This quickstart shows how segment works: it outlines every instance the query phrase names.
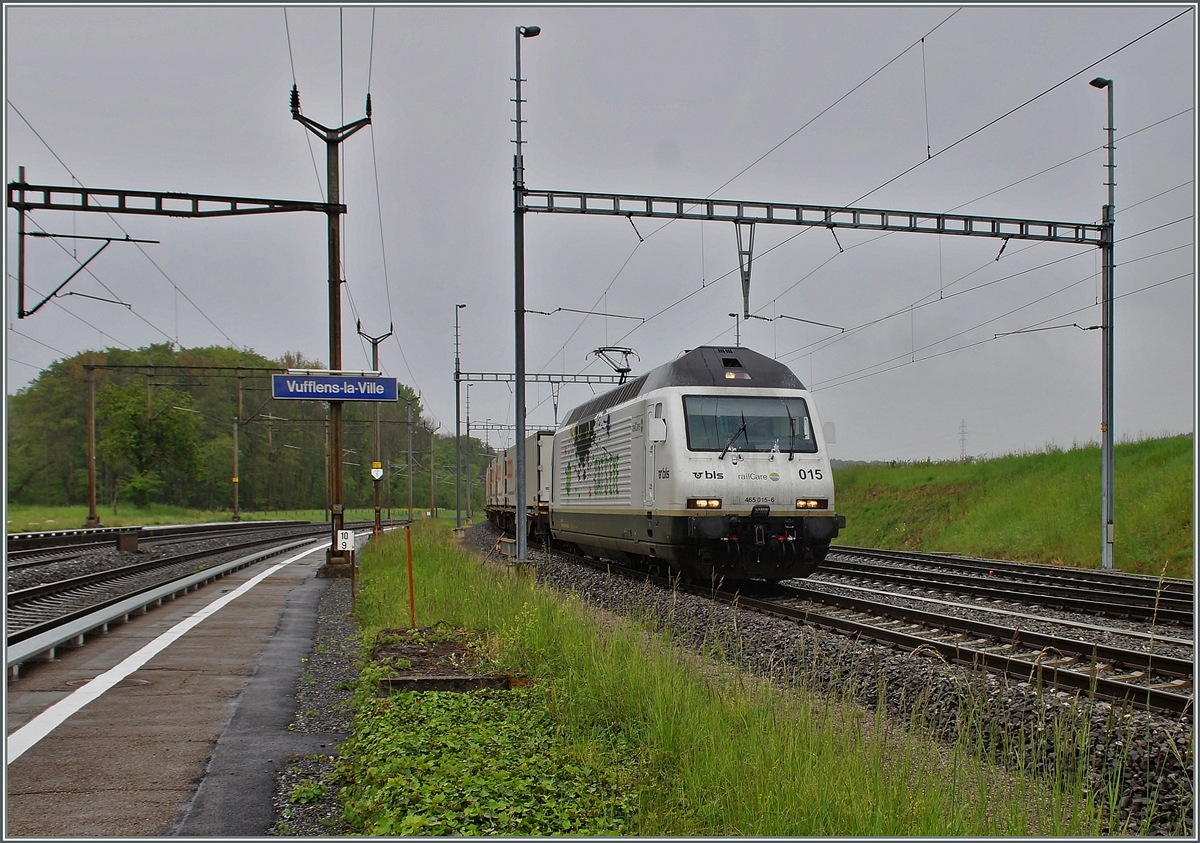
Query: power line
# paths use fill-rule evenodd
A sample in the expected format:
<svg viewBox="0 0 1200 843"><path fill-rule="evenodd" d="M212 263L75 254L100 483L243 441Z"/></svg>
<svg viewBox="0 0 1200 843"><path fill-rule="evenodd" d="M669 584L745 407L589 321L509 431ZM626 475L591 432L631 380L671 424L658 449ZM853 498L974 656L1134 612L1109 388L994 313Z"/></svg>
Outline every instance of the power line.
<svg viewBox="0 0 1200 843"><path fill-rule="evenodd" d="M138 250L159 272L171 285L176 293L183 296L209 324L213 326L232 346L237 347L237 343L207 315L149 255L140 244L134 243ZM11 101L6 99L7 103L18 115L64 168L76 183L83 187L83 183L75 175ZM105 213L109 220L129 238L130 234L112 214ZM150 325L171 341L171 337L156 326ZM89 270L88 273L99 282L98 278Z"/></svg>
<svg viewBox="0 0 1200 843"><path fill-rule="evenodd" d="M843 207L847 209L918 168L927 162L989 128L1014 113L1081 75L1102 62L1135 44L1187 13L1190 9L1186 9L1066 78L950 144L932 155L884 182ZM759 259L808 232L808 227L801 230L761 253ZM647 319L648 322L692 297L697 291L693 291ZM715 279L713 283L700 289L707 289L727 277L737 272L735 268ZM621 343L644 325L637 325L616 342ZM648 239L671 223L668 223L647 235Z"/></svg>
<svg viewBox="0 0 1200 843"><path fill-rule="evenodd" d="M960 11L961 7L945 18L926 34L903 50L774 146L708 194L707 199L726 187L818 120L839 104L873 79L918 44L923 44L924 39L929 36ZM671 220L648 234L643 238L638 233L639 241L601 294L589 309L593 310L610 290L644 242L676 221ZM543 371L552 361L554 356L565 350L566 346L587 321L585 317L575 328L560 348L552 354L539 371ZM702 284L701 290L709 285ZM678 303L690 298L691 294ZM660 313L670 310L669 306ZM721 276L717 281L727 276Z"/></svg>
<svg viewBox="0 0 1200 843"><path fill-rule="evenodd" d="M23 337L63 356L64 358L70 356L69 354L21 332L10 326L9 331L14 334Z"/></svg>
<svg viewBox="0 0 1200 843"><path fill-rule="evenodd" d="M305 137L318 187L318 194L322 197L322 201L326 200L324 189L312 144L311 135L306 132ZM287 14L286 5L283 9L284 19L289 61L292 73L293 85L294 90L297 86L297 80L294 63L293 53Z"/></svg>
<svg viewBox="0 0 1200 843"><path fill-rule="evenodd" d="M7 362L17 363L21 365L26 366L39 372L47 371L41 367L36 366L17 359L10 356L6 357Z"/></svg>
<svg viewBox="0 0 1200 843"><path fill-rule="evenodd" d="M904 366L911 365L944 356L991 342L996 341L997 337L992 337L929 355L912 362L906 361L891 367L834 383L824 382L820 385L822 389L829 389L844 385L898 369ZM1189 272L1114 297L1115 300L1138 294L1186 278L1193 277L1193 273ZM1035 326L1051 320L1064 318L1097 306L1093 304L1054 316L1033 324ZM902 358L907 355L898 355L894 360ZM884 365L891 360L885 362L877 365ZM815 389L817 385L810 385Z"/></svg>
<svg viewBox="0 0 1200 843"><path fill-rule="evenodd" d="M826 343L826 346L848 338L862 329L869 326L909 311L907 306L896 312L856 327L847 329L843 334L840 334L835 337L823 339L811 344L784 354L780 357L786 357L798 354L808 349L813 345L817 345L821 343ZM693 291L647 318L647 323L673 308L686 301L696 294L712 286L737 272L738 268L735 267L714 279L709 285ZM821 268L828 264L833 258L838 257L841 253L839 252L828 259L815 269L806 275L782 293L770 301L769 304L773 304L801 283ZM1192 218L1188 216L1151 229L1121 238L1116 242L1122 242L1165 227L1185 221ZM807 231L809 229L805 229L779 243L759 254L759 259L764 256L774 251ZM971 272L957 279L948 286L951 287L973 274L993 264L994 260L982 265ZM883 238L891 236L896 232L890 232L860 243L852 245L851 249L874 242ZM1159 125L1167 120L1172 119L1180 114L1185 113L1191 109L1185 111L1159 121L1136 131L1141 131ZM617 341L618 343L622 342L643 326L644 323L638 325L633 328ZM1030 249L1044 244L1036 243L1021 250L1013 254L1019 254ZM1156 195L1156 197L1162 195L1184 185L1179 185L1174 188ZM1062 258L1044 265L1045 266L1065 260L1070 258ZM912 304L919 305L927 296L926 295ZM728 331L726 330L717 335L719 337L725 335ZM1086 254L1086 252L1081 252L1069 257L1074 257L1080 254ZM755 312L760 312L765 309L765 305ZM1150 199L1148 199L1134 204L1141 204ZM951 210L962 207L961 205ZM1001 281L1006 279L997 279ZM1134 132L1130 135L1138 133ZM1190 183L1186 181L1184 184ZM1034 267L1035 269L1041 267Z"/></svg>
<svg viewBox="0 0 1200 843"><path fill-rule="evenodd" d="M947 211L955 211L1015 186L1086 156L1105 147L1099 146L1026 177L968 201L952 207ZM839 252L808 273L791 286L773 298L768 304L774 304L805 280L810 277L830 262L833 258L838 257ZM1194 110L1189 108L1122 136L1119 140L1124 140ZM873 243L886 237L893 236L896 232L890 232L853 245L850 249ZM1192 182L1189 181L1147 199L1124 207L1124 211ZM960 277L950 284L951 287L978 271L992 265L995 261L989 261L966 275ZM1010 254L1014 255L1045 244L1034 243ZM760 312L765 309L766 305L755 312Z"/></svg>
<svg viewBox="0 0 1200 843"><path fill-rule="evenodd" d="M898 54L832 103L749 165L711 192L706 198L711 198L718 191L723 189L759 163L839 104L877 76L915 47L924 44L925 39L956 15L963 7L959 7L919 39L911 44Z"/></svg>
<svg viewBox="0 0 1200 843"><path fill-rule="evenodd" d="M861 331L908 312L942 302L958 296L977 291L996 284L1088 254L1088 250L1051 261L959 291L928 301L932 293L886 315L848 329L842 334L814 342L783 354L779 359L792 358L815 346L820 346L819 350L825 350L837 342ZM1193 244L1188 243L1125 261L1122 265L1129 265L1153 257L1188 248ZM1141 232L1116 241L1122 242L1149 232ZM1081 283L1094 275L1093 272L1076 284ZM964 276L951 284L956 284L968 276Z"/></svg>
<svg viewBox="0 0 1200 843"><path fill-rule="evenodd" d="M103 336L107 336L115 342L123 347L127 350L133 350L132 346L119 340L110 333L104 331L66 308L61 304L52 298L49 303L96 331ZM38 295L42 295L38 290L27 284L28 288Z"/></svg>
<svg viewBox="0 0 1200 843"><path fill-rule="evenodd" d="M1099 64L1124 50L1192 10L1187 8L1183 11L1115 50L1055 84L1038 94L957 140L935 153L849 203L853 205L896 181L930 161L1003 120L1026 106L1031 104L1070 81L1082 75Z"/></svg>
<svg viewBox="0 0 1200 843"><path fill-rule="evenodd" d="M948 210L955 211L977 202L1049 172L1100 150L1106 149L1108 145L1101 145L1026 177L968 201ZM1118 138L1117 141L1122 141L1188 113L1194 110L1190 107ZM1134 206L1130 205L1122 208L1124 212Z"/></svg>

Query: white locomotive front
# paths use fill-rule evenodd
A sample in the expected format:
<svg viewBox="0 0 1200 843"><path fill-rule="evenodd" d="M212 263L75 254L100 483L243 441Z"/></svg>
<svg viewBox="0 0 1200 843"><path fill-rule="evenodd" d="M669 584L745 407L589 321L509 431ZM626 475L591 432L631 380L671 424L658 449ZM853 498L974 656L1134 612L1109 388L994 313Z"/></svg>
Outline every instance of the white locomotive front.
<svg viewBox="0 0 1200 843"><path fill-rule="evenodd" d="M554 436L549 530L554 538L598 556L660 559L691 578L776 579L807 576L820 564L845 518L835 513L833 479L820 421L808 391L785 365L748 349L704 347L692 351L574 409Z"/></svg>

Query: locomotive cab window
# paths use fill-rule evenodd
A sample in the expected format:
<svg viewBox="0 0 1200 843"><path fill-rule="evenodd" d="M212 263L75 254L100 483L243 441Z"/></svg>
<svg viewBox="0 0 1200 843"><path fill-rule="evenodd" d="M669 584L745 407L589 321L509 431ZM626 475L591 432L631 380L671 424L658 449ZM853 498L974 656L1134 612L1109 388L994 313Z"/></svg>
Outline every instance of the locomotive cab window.
<svg viewBox="0 0 1200 843"><path fill-rule="evenodd" d="M736 396L716 395L695 395L683 397L688 447L691 451L723 451L727 449L743 452L769 452L776 449L782 452L816 453L817 445L805 399L798 397Z"/></svg>

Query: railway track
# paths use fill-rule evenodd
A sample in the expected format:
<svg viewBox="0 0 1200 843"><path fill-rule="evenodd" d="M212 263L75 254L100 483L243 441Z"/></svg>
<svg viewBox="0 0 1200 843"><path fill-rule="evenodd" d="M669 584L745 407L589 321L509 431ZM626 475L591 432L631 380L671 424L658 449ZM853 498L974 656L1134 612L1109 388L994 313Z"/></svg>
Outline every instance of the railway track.
<svg viewBox="0 0 1200 843"><path fill-rule="evenodd" d="M922 610L858 596L829 593L818 588L785 583L757 585L735 591L686 583L611 562L575 556L580 563L625 576L649 580L657 584L795 623L810 625L905 651L935 654L946 662L998 673L1054 691L1064 691L1176 713L1190 712L1193 706L1193 660L1140 649L1128 649L1066 636L1041 633L1003 622L1017 616L1006 612L997 621L955 617L943 608L962 603L925 597L931 608ZM1159 638L1161 644L1187 648L1190 640ZM936 589L944 591L954 585L942 583ZM1129 634L1128 630L1111 630L1116 634Z"/></svg>
<svg viewBox="0 0 1200 843"><path fill-rule="evenodd" d="M947 553L923 553L908 551L882 550L844 545L832 545L831 552L869 558L908 561L934 565L948 569L992 572L1004 570L1027 578L1048 577L1055 580L1091 584L1112 584L1121 589L1129 587L1161 591L1190 599L1194 593L1194 583L1190 580L1152 576L1096 569L1084 569L980 558Z"/></svg>
<svg viewBox="0 0 1200 843"><path fill-rule="evenodd" d="M130 617L274 554L319 541L328 535L329 524L305 522L275 523L265 529L254 526L241 528L175 529L158 541L188 544L205 537L209 546L69 577L60 576L43 583L9 592L6 596L6 620L7 664L10 678L16 678L21 664L49 655L53 659L57 647L82 645L89 634L107 631L110 623L128 621ZM346 529L371 527L371 522L346 523ZM89 541L73 537L67 541L80 542L86 548ZM239 538L228 542L231 533Z"/></svg>
<svg viewBox="0 0 1200 843"><path fill-rule="evenodd" d="M769 614L888 644L909 652L935 652L945 661L1000 673L1050 689L1089 694L1118 702L1127 701L1167 711L1189 711L1193 703L1193 661L1134 649L1116 647L1059 635L1049 635L997 622L956 617L941 612L902 607L858 597L832 594L804 587L780 585L778 596L766 599L719 591L716 598Z"/></svg>
<svg viewBox="0 0 1200 843"><path fill-rule="evenodd" d="M1104 617L1116 617L1191 628L1194 617L1194 597L1191 583L1187 581L1038 566L938 555L840 547L832 548L820 570L823 582L885 583L920 593L941 593L968 596L977 599L1034 605Z"/></svg>
<svg viewBox="0 0 1200 843"><path fill-rule="evenodd" d="M6 568L11 571L76 557L91 552L113 548L122 549L121 538L130 539L138 549L179 542L188 538L207 539L231 535L244 535L250 531L270 530L310 524L302 521L250 521L237 524L209 524L85 529L42 533L10 534L6 540Z"/></svg>

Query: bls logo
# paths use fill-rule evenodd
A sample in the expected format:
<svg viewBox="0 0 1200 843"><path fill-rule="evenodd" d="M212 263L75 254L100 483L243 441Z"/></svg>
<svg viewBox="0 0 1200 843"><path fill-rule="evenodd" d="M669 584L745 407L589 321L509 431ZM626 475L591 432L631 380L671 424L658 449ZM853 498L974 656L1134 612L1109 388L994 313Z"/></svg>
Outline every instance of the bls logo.
<svg viewBox="0 0 1200 843"><path fill-rule="evenodd" d="M695 479L707 479L711 480L716 479L723 479L723 472L706 471L700 472L694 472L693 473Z"/></svg>

